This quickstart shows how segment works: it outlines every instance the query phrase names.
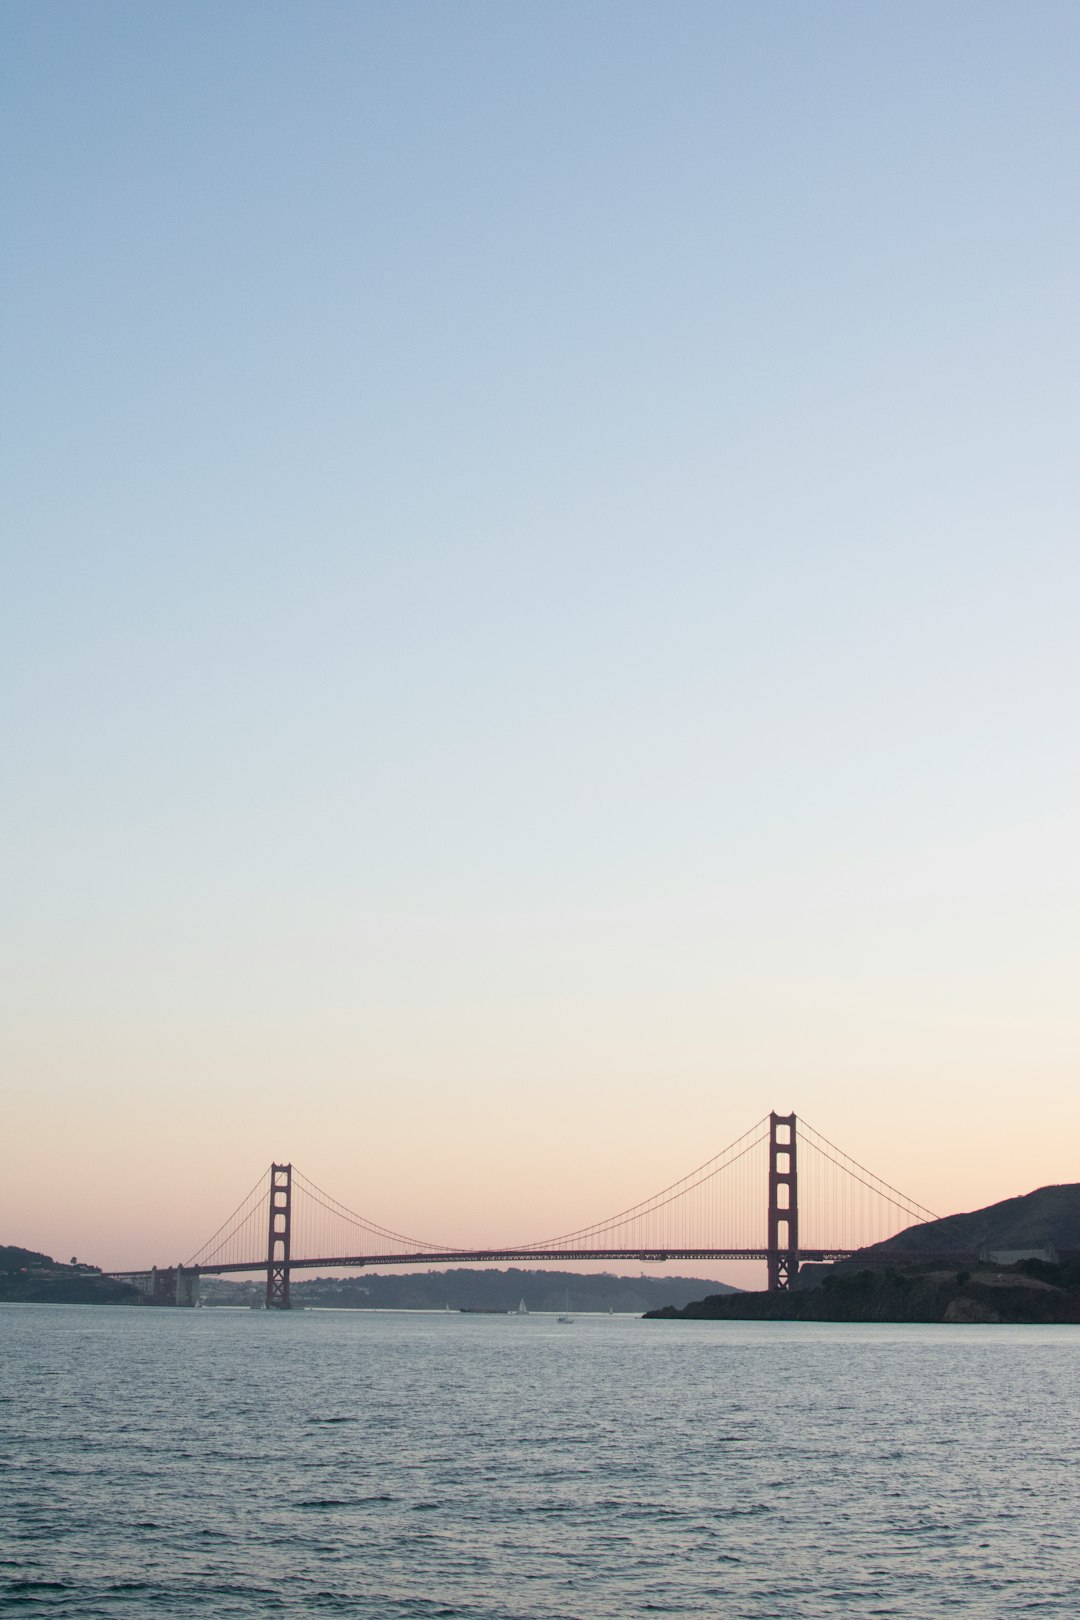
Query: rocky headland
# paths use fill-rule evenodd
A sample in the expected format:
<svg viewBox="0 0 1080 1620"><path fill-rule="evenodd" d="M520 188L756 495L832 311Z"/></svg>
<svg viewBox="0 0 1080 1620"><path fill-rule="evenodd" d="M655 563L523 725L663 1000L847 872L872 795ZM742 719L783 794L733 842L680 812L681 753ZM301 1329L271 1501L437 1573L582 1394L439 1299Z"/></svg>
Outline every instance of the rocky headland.
<svg viewBox="0 0 1080 1620"><path fill-rule="evenodd" d="M670 1306L644 1314L651 1319L923 1323L1080 1323L1080 1261L1055 1266L1039 1261L1026 1261L1007 1267L982 1262L960 1270L932 1264L838 1269L826 1276L819 1287L781 1293L753 1292L704 1298L680 1308Z"/></svg>

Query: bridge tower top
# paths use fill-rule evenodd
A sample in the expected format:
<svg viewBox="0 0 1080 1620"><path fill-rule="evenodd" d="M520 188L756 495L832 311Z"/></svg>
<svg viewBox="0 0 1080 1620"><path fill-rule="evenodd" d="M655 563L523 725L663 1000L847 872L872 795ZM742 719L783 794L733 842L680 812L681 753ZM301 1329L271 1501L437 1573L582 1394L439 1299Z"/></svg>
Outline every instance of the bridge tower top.
<svg viewBox="0 0 1080 1620"><path fill-rule="evenodd" d="M767 1267L769 1291L787 1291L798 1269L799 1234L798 1225L797 1132L796 1114L782 1116L773 1111L770 1115L769 1159L768 1247Z"/></svg>
<svg viewBox="0 0 1080 1620"><path fill-rule="evenodd" d="M283 1165L271 1164L270 1185L267 1256L266 1309L289 1309L291 1243L292 1163Z"/></svg>

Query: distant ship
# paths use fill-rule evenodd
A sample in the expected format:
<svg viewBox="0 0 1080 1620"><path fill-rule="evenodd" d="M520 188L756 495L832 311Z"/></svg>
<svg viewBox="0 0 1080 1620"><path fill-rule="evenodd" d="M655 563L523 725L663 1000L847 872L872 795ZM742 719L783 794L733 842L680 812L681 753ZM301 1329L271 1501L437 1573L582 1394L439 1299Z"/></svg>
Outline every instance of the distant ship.
<svg viewBox="0 0 1080 1620"><path fill-rule="evenodd" d="M513 1314L505 1308L499 1307L466 1306L458 1308L461 1314Z"/></svg>

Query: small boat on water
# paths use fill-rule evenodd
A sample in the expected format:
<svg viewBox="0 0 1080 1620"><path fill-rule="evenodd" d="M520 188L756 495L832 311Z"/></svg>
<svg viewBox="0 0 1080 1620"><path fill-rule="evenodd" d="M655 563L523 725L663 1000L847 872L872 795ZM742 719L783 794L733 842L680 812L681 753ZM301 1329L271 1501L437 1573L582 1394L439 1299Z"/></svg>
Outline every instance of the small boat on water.
<svg viewBox="0 0 1080 1620"><path fill-rule="evenodd" d="M569 1312L569 1298L567 1289L565 1297L565 1307L564 1312L558 1315L556 1319L557 1323L565 1325L572 1325L574 1321L573 1317Z"/></svg>
<svg viewBox="0 0 1080 1620"><path fill-rule="evenodd" d="M521 1298L517 1309L517 1314L520 1315L528 1314L528 1310L524 1298Z"/></svg>

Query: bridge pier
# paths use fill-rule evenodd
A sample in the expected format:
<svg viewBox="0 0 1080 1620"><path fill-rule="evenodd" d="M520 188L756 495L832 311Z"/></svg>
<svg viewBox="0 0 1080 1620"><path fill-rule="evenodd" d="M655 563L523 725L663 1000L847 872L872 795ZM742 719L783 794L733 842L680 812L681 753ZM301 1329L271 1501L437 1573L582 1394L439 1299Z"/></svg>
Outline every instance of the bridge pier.
<svg viewBox="0 0 1080 1620"><path fill-rule="evenodd" d="M150 1303L156 1306L195 1307L199 1302L199 1291L200 1275L198 1269L178 1266L163 1268L153 1267L150 1274L148 1293Z"/></svg>
<svg viewBox="0 0 1080 1620"><path fill-rule="evenodd" d="M290 1309L291 1210L292 1166L272 1164L270 1172L270 1195L268 1229L266 1297L266 1309Z"/></svg>
<svg viewBox="0 0 1080 1620"><path fill-rule="evenodd" d="M796 1115L781 1116L772 1111L770 1115L767 1285L770 1292L789 1290L798 1271L799 1252L798 1218Z"/></svg>

